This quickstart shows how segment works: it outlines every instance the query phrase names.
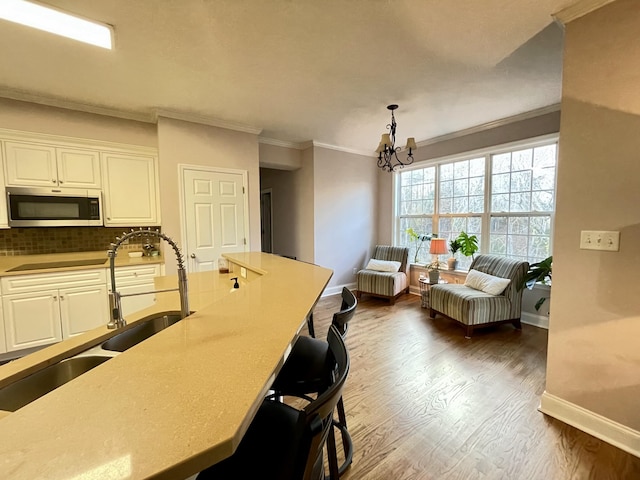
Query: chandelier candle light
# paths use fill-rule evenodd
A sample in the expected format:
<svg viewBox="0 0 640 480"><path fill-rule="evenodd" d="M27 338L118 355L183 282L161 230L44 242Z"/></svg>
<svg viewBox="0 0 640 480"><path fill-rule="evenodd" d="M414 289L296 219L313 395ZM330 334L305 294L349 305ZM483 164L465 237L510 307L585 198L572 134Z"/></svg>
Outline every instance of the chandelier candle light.
<svg viewBox="0 0 640 480"><path fill-rule="evenodd" d="M395 147L396 123L394 115L394 111L399 105L393 104L386 107L391 111L391 123L386 126L390 133L386 133L382 134L381 140L376 152L378 155L378 167L385 171L392 172L398 167L402 168L413 163L413 155L412 150L418 149L414 137L408 138L405 148L408 152L406 160L402 161L398 156L398 152L401 151L401 147Z"/></svg>

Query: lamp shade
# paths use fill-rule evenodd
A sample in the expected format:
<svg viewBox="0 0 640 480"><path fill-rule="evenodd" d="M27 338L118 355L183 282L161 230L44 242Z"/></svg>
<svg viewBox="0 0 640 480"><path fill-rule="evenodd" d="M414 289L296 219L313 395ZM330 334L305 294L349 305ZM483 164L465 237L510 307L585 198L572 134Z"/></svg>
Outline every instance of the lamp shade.
<svg viewBox="0 0 640 480"><path fill-rule="evenodd" d="M430 253L435 255L444 254L448 252L447 246L446 243L446 239L442 238L435 238L431 240L430 249Z"/></svg>
<svg viewBox="0 0 640 480"><path fill-rule="evenodd" d="M389 134L382 134L380 143L387 146L391 146L392 144L391 139Z"/></svg>
<svg viewBox="0 0 640 480"><path fill-rule="evenodd" d="M416 150L417 148L416 142L414 137L409 137L407 140L407 145L406 143L405 149L411 149Z"/></svg>

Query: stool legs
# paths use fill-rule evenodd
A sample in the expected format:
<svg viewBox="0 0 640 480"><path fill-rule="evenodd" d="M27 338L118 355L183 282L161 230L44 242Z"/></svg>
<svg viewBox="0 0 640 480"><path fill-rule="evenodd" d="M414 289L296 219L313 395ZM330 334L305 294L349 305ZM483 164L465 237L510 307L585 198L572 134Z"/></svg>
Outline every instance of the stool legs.
<svg viewBox="0 0 640 480"><path fill-rule="evenodd" d="M342 439L344 453L345 459L342 465L339 466L337 470L337 477L333 477L335 473L331 472L331 479L337 478L343 475L352 462L353 458L353 443L347 428L345 411L343 401L341 396L337 404L338 416L338 421L333 420L333 427L336 427L340 432ZM327 440L328 456L330 460L333 458L337 458L335 438L332 427L332 431Z"/></svg>
<svg viewBox="0 0 640 480"><path fill-rule="evenodd" d="M307 319L307 323L309 334L312 338L315 338L315 332L313 320L313 312L312 312L308 315Z"/></svg>

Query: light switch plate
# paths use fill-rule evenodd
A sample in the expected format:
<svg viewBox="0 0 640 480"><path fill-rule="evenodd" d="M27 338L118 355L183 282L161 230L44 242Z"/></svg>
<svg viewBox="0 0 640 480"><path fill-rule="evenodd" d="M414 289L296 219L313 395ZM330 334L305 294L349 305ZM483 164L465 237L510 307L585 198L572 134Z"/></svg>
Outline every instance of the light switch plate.
<svg viewBox="0 0 640 480"><path fill-rule="evenodd" d="M581 231L580 244L580 249L598 250L605 251L619 251L619 241L620 231Z"/></svg>

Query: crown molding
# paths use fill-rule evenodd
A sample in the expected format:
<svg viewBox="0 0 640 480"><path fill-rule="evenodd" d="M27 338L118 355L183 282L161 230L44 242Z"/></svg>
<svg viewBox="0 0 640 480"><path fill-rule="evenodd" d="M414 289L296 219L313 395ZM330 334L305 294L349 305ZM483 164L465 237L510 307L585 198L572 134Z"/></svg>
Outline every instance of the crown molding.
<svg viewBox="0 0 640 480"><path fill-rule="evenodd" d="M18 101L22 101L46 106L100 115L113 117L147 123L154 123L154 116L150 114L146 114L138 112L115 109L81 103L59 98L41 96L39 95L6 88L0 88L0 97Z"/></svg>
<svg viewBox="0 0 640 480"><path fill-rule="evenodd" d="M317 142L314 140L312 143L314 147L318 147L342 152L360 155L365 156L372 157L374 156L373 152L368 150L366 151L357 149L347 148L329 144Z"/></svg>
<svg viewBox="0 0 640 480"><path fill-rule="evenodd" d="M280 147L296 149L297 150L301 150L305 149L304 144L271 138L265 137L258 137L258 143L263 144L271 145Z"/></svg>
<svg viewBox="0 0 640 480"><path fill-rule="evenodd" d="M264 137L259 137L259 143L277 146L299 150L305 150L312 147L324 148L349 153L368 156L372 156L371 152L356 149L352 149L319 142L312 140L298 143Z"/></svg>
<svg viewBox="0 0 640 480"><path fill-rule="evenodd" d="M418 142L417 143L418 148L427 146L441 142L451 140L473 134L489 130L532 118L559 111L560 109L560 104L554 104L549 106L533 110L512 116L490 122L465 129Z"/></svg>
<svg viewBox="0 0 640 480"><path fill-rule="evenodd" d="M210 126L216 127L247 133L258 135L262 132L262 128L241 124L203 115L173 111L164 109L154 109L155 121L160 117L162 117Z"/></svg>
<svg viewBox="0 0 640 480"><path fill-rule="evenodd" d="M580 0L575 3L567 7L552 15L552 16L556 22L563 26L570 22L604 6L616 0Z"/></svg>

